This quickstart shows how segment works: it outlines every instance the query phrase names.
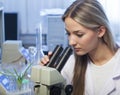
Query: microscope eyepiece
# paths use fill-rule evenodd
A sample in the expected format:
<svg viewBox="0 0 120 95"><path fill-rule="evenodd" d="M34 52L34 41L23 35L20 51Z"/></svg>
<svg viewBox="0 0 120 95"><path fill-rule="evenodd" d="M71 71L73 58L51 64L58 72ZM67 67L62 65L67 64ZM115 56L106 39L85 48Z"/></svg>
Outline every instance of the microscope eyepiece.
<svg viewBox="0 0 120 95"><path fill-rule="evenodd" d="M57 59L60 55L63 50L62 46L58 45L57 45L53 51L52 55L51 55L49 63L46 65L49 67L54 67L54 65Z"/></svg>
<svg viewBox="0 0 120 95"><path fill-rule="evenodd" d="M56 63L57 63L56 69L60 72L61 72L61 71L69 57L72 53L72 51L71 47L66 47L63 52L59 58Z"/></svg>

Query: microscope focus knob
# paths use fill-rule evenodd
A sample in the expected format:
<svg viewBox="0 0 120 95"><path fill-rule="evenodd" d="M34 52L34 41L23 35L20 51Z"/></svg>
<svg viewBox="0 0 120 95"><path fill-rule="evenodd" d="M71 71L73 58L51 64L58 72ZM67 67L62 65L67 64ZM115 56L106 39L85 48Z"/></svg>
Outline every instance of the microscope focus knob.
<svg viewBox="0 0 120 95"><path fill-rule="evenodd" d="M66 95L71 95L71 94L73 90L73 86L72 85L68 85L65 87L65 91Z"/></svg>
<svg viewBox="0 0 120 95"><path fill-rule="evenodd" d="M61 88L56 86L52 86L50 89L50 95L61 95Z"/></svg>

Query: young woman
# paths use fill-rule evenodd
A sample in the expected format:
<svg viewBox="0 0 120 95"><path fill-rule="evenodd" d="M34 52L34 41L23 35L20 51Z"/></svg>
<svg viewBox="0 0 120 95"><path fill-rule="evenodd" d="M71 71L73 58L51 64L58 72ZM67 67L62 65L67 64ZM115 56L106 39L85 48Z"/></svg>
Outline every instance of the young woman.
<svg viewBox="0 0 120 95"><path fill-rule="evenodd" d="M73 86L73 91L72 95L120 95L120 50L119 48L114 41L112 35L111 30L109 26L109 22L100 3L98 1L94 0L76 0L73 4L68 7L64 14L62 18L65 24L65 29L68 35L69 45L73 48L74 54L70 56L70 57L63 68L61 73L66 80L67 84L72 84ZM49 54L45 56L45 57L41 59L41 64L45 64L50 61L49 60L49 56L52 54Z"/></svg>

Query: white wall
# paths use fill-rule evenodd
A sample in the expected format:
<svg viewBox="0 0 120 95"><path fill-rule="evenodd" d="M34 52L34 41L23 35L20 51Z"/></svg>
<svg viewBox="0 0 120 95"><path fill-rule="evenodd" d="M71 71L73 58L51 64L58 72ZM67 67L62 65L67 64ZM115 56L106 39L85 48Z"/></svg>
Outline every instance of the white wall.
<svg viewBox="0 0 120 95"><path fill-rule="evenodd" d="M48 1L44 0L0 0L0 2L3 2L4 6L4 12L8 12L12 13L13 12L17 12L18 14L18 33L20 33L20 36L22 33L22 37L21 35L19 38L24 40L25 39L33 41L35 38L31 36L23 36L24 33L25 34L35 34L35 29L36 25L40 22L40 10L44 9L57 8L66 8L73 0L47 0Z"/></svg>
<svg viewBox="0 0 120 95"><path fill-rule="evenodd" d="M63 5L66 3L62 2L65 0L46 0L48 1L44 0L0 0L0 2L3 2L4 6L4 11L7 12L17 12L18 14L18 31L21 33L34 33L35 30L34 29L37 23L39 23L39 19L40 21L39 16L40 18L39 14L39 13L41 9L50 8L63 8L67 5Z"/></svg>

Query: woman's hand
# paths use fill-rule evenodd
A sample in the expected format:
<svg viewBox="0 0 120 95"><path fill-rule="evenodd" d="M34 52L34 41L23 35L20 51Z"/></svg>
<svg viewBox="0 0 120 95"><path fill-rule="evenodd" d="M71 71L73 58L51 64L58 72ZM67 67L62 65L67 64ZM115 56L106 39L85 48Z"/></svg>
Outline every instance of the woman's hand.
<svg viewBox="0 0 120 95"><path fill-rule="evenodd" d="M48 52L48 55L45 55L42 59L41 57L40 64L41 65L47 65L45 64L49 63L50 56L52 55L52 52Z"/></svg>

